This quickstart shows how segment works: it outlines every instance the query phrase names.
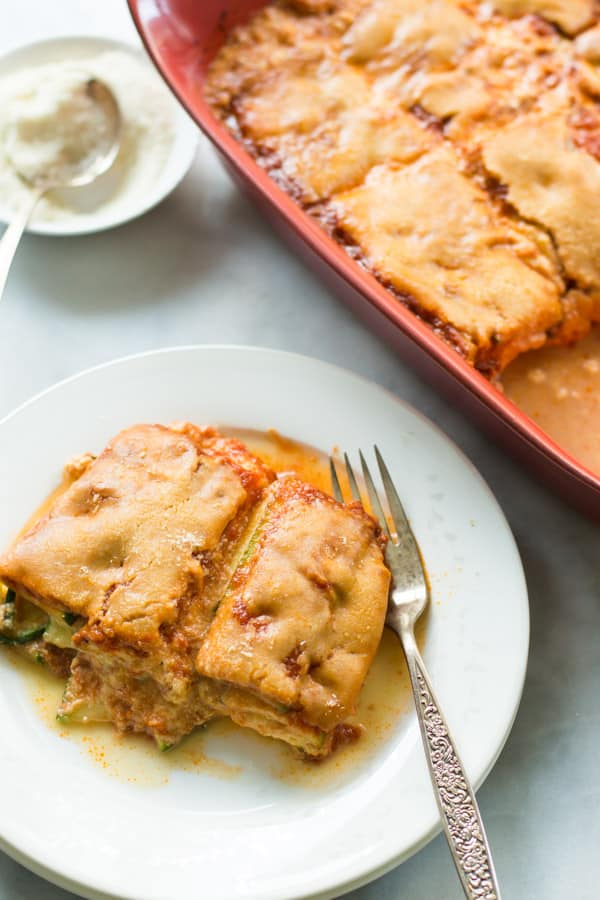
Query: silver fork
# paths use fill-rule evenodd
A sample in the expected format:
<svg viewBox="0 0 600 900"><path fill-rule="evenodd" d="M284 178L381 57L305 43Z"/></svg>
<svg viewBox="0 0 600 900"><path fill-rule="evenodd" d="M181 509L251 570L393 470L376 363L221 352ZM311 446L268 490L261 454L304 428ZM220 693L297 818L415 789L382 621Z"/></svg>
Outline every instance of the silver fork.
<svg viewBox="0 0 600 900"><path fill-rule="evenodd" d="M434 693L414 636L414 625L425 609L429 600L429 589L418 545L391 477L379 450L376 446L374 450L389 510L389 521L363 454L359 451L362 470L372 510L388 538L385 554L386 563L392 575L386 622L399 637L406 657L422 737L436 799L447 840L465 895L472 900L500 900L500 892L489 846L475 796ZM364 504L355 474L348 457L344 454L346 472L353 499ZM330 458L331 479L334 496L340 503L344 501L334 459ZM393 531L387 524L393 522Z"/></svg>

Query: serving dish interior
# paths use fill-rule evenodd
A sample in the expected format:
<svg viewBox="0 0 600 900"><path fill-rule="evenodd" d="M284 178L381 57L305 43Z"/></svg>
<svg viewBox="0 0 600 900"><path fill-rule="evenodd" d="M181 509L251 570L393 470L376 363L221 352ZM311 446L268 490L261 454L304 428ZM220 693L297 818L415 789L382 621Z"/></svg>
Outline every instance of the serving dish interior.
<svg viewBox="0 0 600 900"><path fill-rule="evenodd" d="M155 62L179 98L217 147L235 180L262 208L297 249L368 323L393 343L437 386L473 415L483 426L574 504L596 516L600 507L600 480L594 472L572 456L511 401L503 392L463 359L371 275L361 267L281 190L215 116L207 104L204 93L207 69L227 34L265 4L254 2L226 2L214 0L203 5L201 15L194 4L185 0L172 0L168 3L149 2L142 5L130 0L130 6L137 25Z"/></svg>

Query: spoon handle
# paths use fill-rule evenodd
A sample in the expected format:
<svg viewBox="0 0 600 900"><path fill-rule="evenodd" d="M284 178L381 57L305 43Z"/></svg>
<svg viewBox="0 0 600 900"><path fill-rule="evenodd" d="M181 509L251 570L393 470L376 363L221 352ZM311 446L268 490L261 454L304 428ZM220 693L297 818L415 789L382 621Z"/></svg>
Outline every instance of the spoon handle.
<svg viewBox="0 0 600 900"><path fill-rule="evenodd" d="M0 301L2 298L5 285L12 262L21 237L38 202L44 192L39 190L34 193L15 216L5 231L0 242Z"/></svg>

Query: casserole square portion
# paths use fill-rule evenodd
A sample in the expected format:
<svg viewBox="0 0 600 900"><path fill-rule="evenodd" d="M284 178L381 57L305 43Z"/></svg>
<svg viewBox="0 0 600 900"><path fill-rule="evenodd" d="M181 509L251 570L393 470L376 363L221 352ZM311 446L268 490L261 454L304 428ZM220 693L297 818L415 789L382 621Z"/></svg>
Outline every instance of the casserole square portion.
<svg viewBox="0 0 600 900"><path fill-rule="evenodd" d="M342 506L326 494L292 477L271 485L254 524L253 533L196 657L198 673L221 684L220 705L234 721L299 746L311 755L325 755L340 736L340 726L354 710L357 698L379 643L386 614L389 577L381 550L382 537L376 522L358 505Z"/></svg>
<svg viewBox="0 0 600 900"><path fill-rule="evenodd" d="M236 441L228 442L213 432L184 425L181 429L156 425L141 425L122 431L51 506L47 513L0 558L0 574L5 584L51 611L65 612L86 618L86 625L77 635L78 646L133 647L150 654L161 645L168 627L178 623L185 606L184 597L196 607L196 631L200 638L212 615L211 598L205 596L204 585L212 563L211 553L218 549L228 527L233 534L236 520L275 476Z"/></svg>
<svg viewBox="0 0 600 900"><path fill-rule="evenodd" d="M459 159L448 147L441 147L400 170L390 166L374 167L362 185L336 196L330 204L338 235L359 248L368 266L391 289L483 372L502 368L520 352L544 344L548 330L561 325L564 315L561 299L563 284L554 271L552 246L547 236L498 213L483 190L459 171ZM444 198L443 217L433 198Z"/></svg>
<svg viewBox="0 0 600 900"><path fill-rule="evenodd" d="M96 459L89 459L71 485L51 503L47 513L0 558L0 577L7 586L48 613L52 626L44 632L46 641L78 652L59 714L73 719L111 720L122 730L146 731L162 744L169 744L211 715L206 685L198 685L192 657L210 623L222 587L229 577L230 551L242 537L254 503L275 475L237 441L225 439L211 429L182 426L139 425L119 433Z"/></svg>

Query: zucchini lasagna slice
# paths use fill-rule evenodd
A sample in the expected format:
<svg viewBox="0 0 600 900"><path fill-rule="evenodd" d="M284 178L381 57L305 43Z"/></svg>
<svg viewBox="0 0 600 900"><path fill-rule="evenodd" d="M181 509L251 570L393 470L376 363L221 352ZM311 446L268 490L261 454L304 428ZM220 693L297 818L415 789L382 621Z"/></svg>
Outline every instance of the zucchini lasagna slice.
<svg viewBox="0 0 600 900"><path fill-rule="evenodd" d="M360 505L343 506L322 492L292 477L273 484L268 490L250 540L196 657L198 673L219 683L218 707L237 723L285 741L312 756L324 756L352 730L343 724L355 708L357 697L379 644L386 613L390 574L384 565L379 527Z"/></svg>
<svg viewBox="0 0 600 900"><path fill-rule="evenodd" d="M195 674L193 658L210 623L222 584L230 578L227 569L232 550L243 535L253 506L266 486L275 475L237 441L225 439L210 429L140 425L121 432L50 507L47 513L0 559L0 579L19 597L41 608L50 618L45 640L76 653L59 714L70 720L112 721L120 731L147 732L162 746L168 746L213 715L210 685Z"/></svg>
<svg viewBox="0 0 600 900"><path fill-rule="evenodd" d="M314 757L323 756L356 731L346 724L378 645L386 614L389 574L383 562L382 537L375 521L358 505L347 507L293 477L276 481L274 473L238 441L186 423L180 426L140 425L121 432L96 459L88 457L71 469L71 481L41 516L0 559L0 578L7 589L0 621L0 640L20 646L68 680L58 714L65 721L108 721L122 731L146 732L164 749L214 716L228 716L239 724L280 739Z"/></svg>

